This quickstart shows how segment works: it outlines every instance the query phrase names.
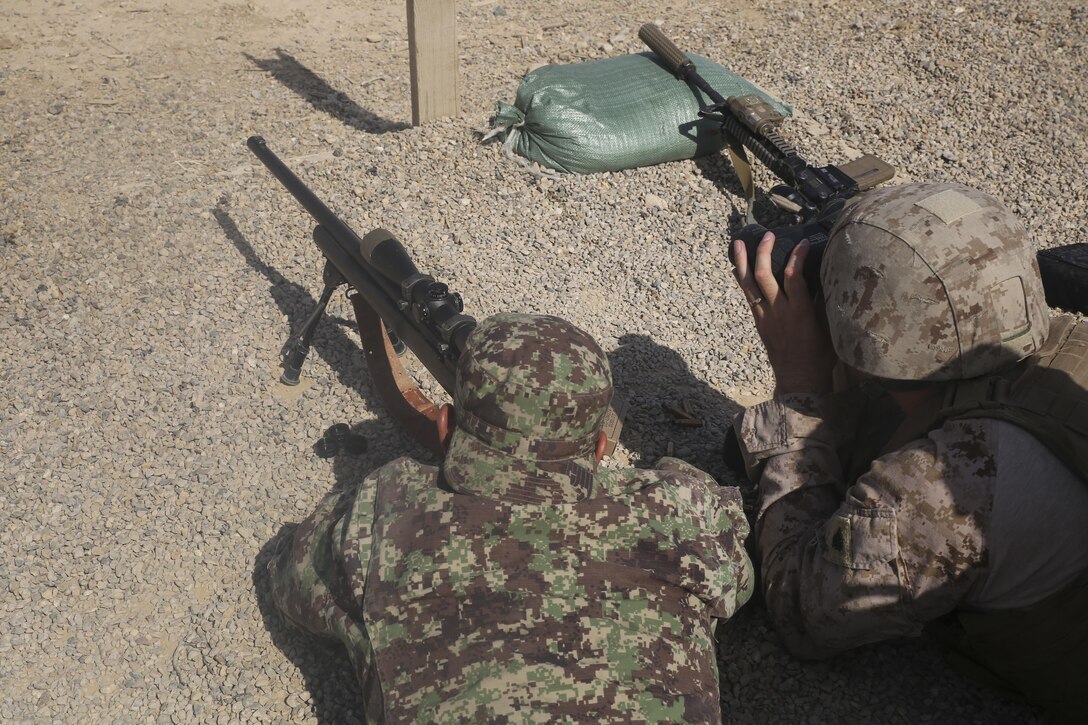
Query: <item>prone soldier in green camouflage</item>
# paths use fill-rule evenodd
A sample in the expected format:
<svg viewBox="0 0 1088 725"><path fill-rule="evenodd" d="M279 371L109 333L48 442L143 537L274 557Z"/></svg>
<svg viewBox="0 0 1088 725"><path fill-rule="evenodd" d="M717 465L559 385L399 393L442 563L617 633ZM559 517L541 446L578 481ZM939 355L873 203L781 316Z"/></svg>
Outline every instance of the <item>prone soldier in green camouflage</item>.
<svg viewBox="0 0 1088 725"><path fill-rule="evenodd" d="M928 630L950 645L953 658L974 675L1078 722L1088 721L1088 458L1088 324L1065 314L1049 320L1039 273L1027 234L1014 215L990 195L956 184L914 184L868 192L846 208L830 235L821 266L825 327L800 274L808 248L798 247L779 288L770 272L770 238L762 241L752 267L738 243L736 272L776 375L775 398L744 411L735 425L750 473L762 496L755 531L767 609L788 647L802 657L826 657L858 645ZM837 362L840 384L832 385Z"/></svg>
<svg viewBox="0 0 1088 725"><path fill-rule="evenodd" d="M753 588L752 568L742 544L748 531L737 489L718 486L708 475L676 459L661 459L656 470L599 468L605 442L601 427L612 393L608 358L589 336L563 319L507 313L486 319L473 331L458 365L455 393L456 424L444 462L438 468L403 458L386 465L349 490L328 495L270 564L274 602L287 618L310 633L335 637L346 645L363 688L363 708L367 721L468 723L639 722L708 723L721 721L713 626L746 602Z"/></svg>

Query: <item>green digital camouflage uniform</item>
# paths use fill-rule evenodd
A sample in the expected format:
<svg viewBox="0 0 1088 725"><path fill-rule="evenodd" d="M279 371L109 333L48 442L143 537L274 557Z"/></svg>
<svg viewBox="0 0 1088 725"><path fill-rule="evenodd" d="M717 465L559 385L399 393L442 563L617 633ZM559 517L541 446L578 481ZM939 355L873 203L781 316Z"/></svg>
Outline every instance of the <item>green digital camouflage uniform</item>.
<svg viewBox="0 0 1088 725"><path fill-rule="evenodd" d="M744 411L737 423L738 437L762 496L755 532L767 608L786 644L801 657L824 657L862 644L933 629L960 651L966 664L994 684L1020 692L1055 711L1081 721L1088 716L1088 487L1085 483L1088 442L1088 325L1066 318L1048 319L1037 269L1016 218L981 193L956 185L913 185L874 192L847 211L832 234L821 269L827 314L836 354L853 369L877 378L937 382L933 398L906 417L890 399L852 388L835 394L784 394Z"/></svg>
<svg viewBox="0 0 1088 725"><path fill-rule="evenodd" d="M603 351L583 332L556 317L502 314L479 324L459 362L455 397L457 424L446 460L440 468L402 458L386 465L349 490L330 494L297 530L289 547L270 565L275 602L287 618L308 631L338 638L346 645L362 685L368 721L419 722L719 722L720 710L713 623L732 614L751 594L753 573L742 544L747 530L737 489L718 487L709 476L677 460L664 458L657 470L595 468L594 447L611 394L610 372Z"/></svg>

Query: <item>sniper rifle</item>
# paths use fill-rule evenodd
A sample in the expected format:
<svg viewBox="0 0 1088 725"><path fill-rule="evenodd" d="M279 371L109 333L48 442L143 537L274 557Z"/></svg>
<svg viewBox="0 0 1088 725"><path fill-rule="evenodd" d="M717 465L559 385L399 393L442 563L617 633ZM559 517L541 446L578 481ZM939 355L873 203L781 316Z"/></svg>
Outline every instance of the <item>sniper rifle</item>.
<svg viewBox="0 0 1088 725"><path fill-rule="evenodd" d="M324 288L314 308L298 331L291 335L280 352L283 384L297 385L317 327L335 290L345 285L354 310L369 371L383 405L417 441L440 457L445 449L436 425L440 407L433 403L405 371L398 357L409 349L452 398L456 379L456 364L477 321L463 312L463 298L433 277L420 272L402 244L386 229L375 229L361 238L338 217L269 149L264 139L256 135L247 139L247 146L317 222L312 237L325 258L323 277ZM608 442L605 453L612 454L619 437L627 401L616 394L603 423Z"/></svg>
<svg viewBox="0 0 1088 725"><path fill-rule="evenodd" d="M463 313L463 298L433 277L420 272L401 243L388 231L377 228L361 238L338 217L269 149L264 139L256 135L247 139L247 146L316 220L312 236L325 258L323 277L324 288L314 308L298 331L291 335L280 352L283 384L297 385L314 333L335 290L347 285L370 373L384 405L422 445L439 455L444 453L436 422L439 409L407 374L398 358L408 347L451 397L454 387L456 362L477 322Z"/></svg>

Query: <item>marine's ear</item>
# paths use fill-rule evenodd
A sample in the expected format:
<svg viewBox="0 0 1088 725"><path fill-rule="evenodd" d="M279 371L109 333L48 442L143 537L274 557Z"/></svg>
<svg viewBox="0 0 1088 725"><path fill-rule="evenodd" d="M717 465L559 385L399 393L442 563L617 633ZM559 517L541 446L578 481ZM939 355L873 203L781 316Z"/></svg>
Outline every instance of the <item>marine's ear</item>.
<svg viewBox="0 0 1088 725"><path fill-rule="evenodd" d="M599 432L595 448L595 460L598 465L604 457L608 442L607 434L603 430Z"/></svg>
<svg viewBox="0 0 1088 725"><path fill-rule="evenodd" d="M439 440L445 451L448 451L452 436L454 427L454 414L452 406L447 403L440 407L435 421L438 431Z"/></svg>

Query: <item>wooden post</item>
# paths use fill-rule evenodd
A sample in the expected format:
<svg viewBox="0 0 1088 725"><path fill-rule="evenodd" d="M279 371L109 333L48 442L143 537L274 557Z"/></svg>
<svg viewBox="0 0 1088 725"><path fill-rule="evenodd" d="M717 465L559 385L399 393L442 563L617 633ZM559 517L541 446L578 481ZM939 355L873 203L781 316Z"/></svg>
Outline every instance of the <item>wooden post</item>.
<svg viewBox="0 0 1088 725"><path fill-rule="evenodd" d="M458 77L458 63L456 33L456 0L407 0L407 9L413 125L418 125L439 117L459 115Z"/></svg>

